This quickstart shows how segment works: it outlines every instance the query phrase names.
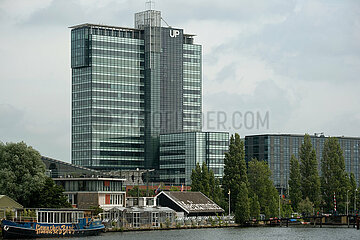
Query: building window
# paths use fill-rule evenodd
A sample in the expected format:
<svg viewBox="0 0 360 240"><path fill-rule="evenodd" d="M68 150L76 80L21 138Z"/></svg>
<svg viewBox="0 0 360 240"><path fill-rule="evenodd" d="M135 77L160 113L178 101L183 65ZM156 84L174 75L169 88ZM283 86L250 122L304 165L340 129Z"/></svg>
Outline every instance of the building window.
<svg viewBox="0 0 360 240"><path fill-rule="evenodd" d="M159 213L157 212L152 212L152 226L157 227L159 227Z"/></svg>
<svg viewBox="0 0 360 240"><path fill-rule="evenodd" d="M167 212L166 215L166 219L171 222L172 222L172 213L171 212Z"/></svg>
<svg viewBox="0 0 360 240"><path fill-rule="evenodd" d="M110 194L106 194L105 197L105 204L110 204Z"/></svg>
<svg viewBox="0 0 360 240"><path fill-rule="evenodd" d="M110 197L110 204L115 205L123 205L123 201L122 194L111 194Z"/></svg>
<svg viewBox="0 0 360 240"><path fill-rule="evenodd" d="M67 194L68 199L67 199L70 204L72 205L76 205L76 203L75 194Z"/></svg>
<svg viewBox="0 0 360 240"><path fill-rule="evenodd" d="M133 215L133 227L136 228L140 227L140 213L138 212L134 212Z"/></svg>

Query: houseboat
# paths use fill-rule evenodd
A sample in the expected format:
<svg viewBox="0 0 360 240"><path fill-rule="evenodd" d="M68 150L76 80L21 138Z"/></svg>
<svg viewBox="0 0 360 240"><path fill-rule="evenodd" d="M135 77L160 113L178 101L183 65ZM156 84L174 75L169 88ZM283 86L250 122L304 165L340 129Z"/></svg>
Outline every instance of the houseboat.
<svg viewBox="0 0 360 240"><path fill-rule="evenodd" d="M2 230L3 239L34 238L39 238L70 237L74 236L78 237L83 236L97 235L104 230L104 226L99 219L90 217L90 211L87 212L83 210L69 209L33 209L26 212L26 210L16 211L12 217L12 219L2 220L1 226Z"/></svg>

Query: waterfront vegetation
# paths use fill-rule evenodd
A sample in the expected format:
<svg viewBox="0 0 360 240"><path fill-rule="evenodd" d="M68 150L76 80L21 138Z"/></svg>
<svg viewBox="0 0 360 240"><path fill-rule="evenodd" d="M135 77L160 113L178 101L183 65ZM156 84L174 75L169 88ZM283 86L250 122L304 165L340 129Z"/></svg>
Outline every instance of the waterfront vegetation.
<svg viewBox="0 0 360 240"><path fill-rule="evenodd" d="M304 215L310 215L320 213L327 213L346 214L346 206L349 212L353 211L355 207L359 202L356 180L353 173L349 174L345 171L345 164L342 150L337 139L332 137L325 140L320 166L318 171L319 161L308 134L304 135L304 140L299 151L299 160L292 154L290 162L290 170L288 192L280 195L274 186L271 177L271 172L266 162L253 159L246 164L245 159L244 144L239 135L231 135L229 150L225 155L223 180L221 185L214 177L212 171L207 168L206 164L196 166L192 173L192 190L201 191L218 204L228 212L230 207L231 213L235 215L236 222L240 224L249 223L251 219L259 219L261 215L266 218L279 217L290 217L298 212ZM334 198L336 198L336 213L335 210L335 203ZM320 169L322 174L320 178L319 171Z"/></svg>
<svg viewBox="0 0 360 240"><path fill-rule="evenodd" d="M46 207L50 208L71 207L63 193L62 187L56 185L52 179L45 174L45 166L41 159L40 153L31 147L27 146L24 142L16 143L8 143L4 144L0 142L0 195L7 195L25 207L30 208L35 208Z"/></svg>
<svg viewBox="0 0 360 240"><path fill-rule="evenodd" d="M225 200L222 197L222 191L220 187L220 184L219 179L215 178L213 171L210 169L208 169L206 163L203 163L201 167L198 163L195 168L195 169L192 170L191 180L192 180L191 190L194 191L199 191L206 195L207 196L216 203L221 206L225 204L223 201Z"/></svg>
<svg viewBox="0 0 360 240"><path fill-rule="evenodd" d="M235 134L230 138L229 152L225 153L224 163L225 163L223 180L221 187L219 181L215 179L212 171L208 169L204 162L201 168L198 164L191 175L192 183L191 187L193 191L201 191L211 199L218 204L228 212L230 207L231 212L235 214L235 218L236 222L242 224L248 222L250 218L259 218L261 213L266 215L266 217L273 217L278 216L278 202L279 196L270 178L271 174L270 170L265 162L254 159L246 165L245 159L244 144L239 135ZM283 203L285 213L288 204Z"/></svg>
<svg viewBox="0 0 360 240"><path fill-rule="evenodd" d="M357 184L353 173L348 174L345 170L345 165L343 153L337 138L331 137L325 140L322 156L320 163L321 178L317 170L318 162L316 154L311 144L310 135L305 135L304 140L299 153L299 160L292 156L291 158L290 167L289 196L294 210L300 212L304 212L309 214L313 214L318 212L331 213L335 213L335 201L336 203L336 213L347 214L346 207L349 212L356 210L354 206L358 204L353 201L358 201L359 197L357 192Z"/></svg>
<svg viewBox="0 0 360 240"><path fill-rule="evenodd" d="M127 193L127 197L147 197L148 195L148 191L145 189L139 189L139 187L138 186L134 186L134 187L128 190Z"/></svg>
<svg viewBox="0 0 360 240"><path fill-rule="evenodd" d="M357 188L356 180L353 173L349 174L345 171L345 165L343 153L337 139L332 137L325 140L322 157L319 161L311 142L310 136L306 135L299 151L299 159L291 155L288 193L280 195L274 186L271 177L271 172L266 162L253 159L246 164L245 159L244 144L237 133L230 137L229 151L225 154L224 165L224 174L222 183L215 177L213 172L205 164L199 165L192 171L192 191L199 191L203 193L223 208L227 214L229 209L234 216L237 223L244 224L255 218L289 217L296 212L309 215L319 213L335 213L335 203L334 198L336 198L336 213L352 212L359 204L360 197ZM26 207L49 207L53 208L62 207L71 207L63 193L63 189L55 184L53 180L46 176L44 164L39 153L31 147L27 146L24 142L4 144L0 142L0 194L7 195ZM138 191L135 187L128 193L137 197ZM146 190L139 190L139 196L147 196Z"/></svg>
<svg viewBox="0 0 360 240"><path fill-rule="evenodd" d="M230 139L229 152L225 154L224 164L225 162L223 184L224 192L223 196L228 203L230 197L230 209L235 215L235 219L237 223L243 224L247 222L252 218L259 218L260 214L264 214L267 218L277 216L278 208L278 202L279 196L270 178L271 173L267 165L264 161L258 161L257 159L253 159L246 165L245 158L244 144L239 135L235 133ZM224 208L228 210L228 206Z"/></svg>

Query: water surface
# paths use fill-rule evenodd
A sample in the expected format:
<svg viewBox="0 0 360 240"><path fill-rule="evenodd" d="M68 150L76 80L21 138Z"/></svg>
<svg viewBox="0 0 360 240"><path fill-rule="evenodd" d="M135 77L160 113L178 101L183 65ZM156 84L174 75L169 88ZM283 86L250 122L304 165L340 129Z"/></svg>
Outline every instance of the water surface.
<svg viewBox="0 0 360 240"><path fill-rule="evenodd" d="M99 236L82 238L70 238L79 240L84 239L89 240L93 240L97 239L102 240L138 240L142 239L163 240L196 240L209 240L228 239L233 240L243 239L250 240L254 239L259 240L278 239L282 240L293 239L297 240L304 239L331 240L329 239L360 239L360 230L356 230L355 228L337 227L318 228L308 227L288 227L290 228L282 227L260 227L256 228L219 228L197 229L164 230L131 232L122 232L104 233Z"/></svg>

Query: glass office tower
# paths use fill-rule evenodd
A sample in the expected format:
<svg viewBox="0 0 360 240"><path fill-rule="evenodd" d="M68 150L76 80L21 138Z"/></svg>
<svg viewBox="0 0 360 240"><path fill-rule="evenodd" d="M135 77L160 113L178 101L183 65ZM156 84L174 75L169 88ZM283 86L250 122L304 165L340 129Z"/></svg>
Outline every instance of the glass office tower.
<svg viewBox="0 0 360 240"><path fill-rule="evenodd" d="M97 169L137 168L144 166L144 42L140 30L88 24L73 27L71 34L72 97L72 163L79 165Z"/></svg>
<svg viewBox="0 0 360 240"><path fill-rule="evenodd" d="M182 184L191 185L191 176L192 170L196 167L196 163L202 165L203 161L207 164L208 168L212 170L216 178L222 179L224 168L224 158L229 146L229 133L223 132L182 132L184 133L164 134L160 134L160 181L169 184Z"/></svg>
<svg viewBox="0 0 360 240"><path fill-rule="evenodd" d="M276 188L285 192L288 188L288 184L290 169L290 158L293 153L298 159L301 145L303 144L304 135L287 134L268 134L264 135L245 136L245 153L247 162L254 158L265 161L267 162L272 173L272 178ZM360 160L359 150L360 146L360 138L342 137L337 138L342 149L345 162L345 169L348 173L353 172L358 183L360 174L359 170ZM328 138L323 135L310 135L311 139L312 145L316 153L318 162L318 169L320 175L321 173L321 162L325 140Z"/></svg>
<svg viewBox="0 0 360 240"><path fill-rule="evenodd" d="M161 12L154 10L149 10L135 14L135 28L129 28L91 24L84 24L71 27L72 105L72 163L91 168L107 170L145 168L159 168L159 136L163 133L172 133L188 131L201 131L201 112L202 108L201 91L201 46L194 44L193 39L194 35L185 34L181 28L161 27Z"/></svg>

